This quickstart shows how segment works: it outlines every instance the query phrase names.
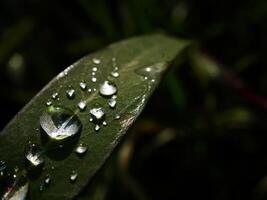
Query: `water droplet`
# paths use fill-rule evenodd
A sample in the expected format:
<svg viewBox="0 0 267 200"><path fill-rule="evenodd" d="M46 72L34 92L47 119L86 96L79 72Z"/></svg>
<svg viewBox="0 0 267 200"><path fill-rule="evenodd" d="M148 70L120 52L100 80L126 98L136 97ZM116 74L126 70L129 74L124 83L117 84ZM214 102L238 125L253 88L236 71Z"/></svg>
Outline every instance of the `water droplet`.
<svg viewBox="0 0 267 200"><path fill-rule="evenodd" d="M93 67L92 70L92 71L96 72L98 70L97 67Z"/></svg>
<svg viewBox="0 0 267 200"><path fill-rule="evenodd" d="M115 108L116 107L116 103L117 103L116 99L112 98L111 99L110 98L108 103L110 107L111 108Z"/></svg>
<svg viewBox="0 0 267 200"><path fill-rule="evenodd" d="M105 126L107 126L107 122L105 121L104 120L102 124Z"/></svg>
<svg viewBox="0 0 267 200"><path fill-rule="evenodd" d="M92 76L95 76L97 74L94 72L92 72Z"/></svg>
<svg viewBox="0 0 267 200"><path fill-rule="evenodd" d="M99 131L101 127L97 124L96 123L95 130L95 131Z"/></svg>
<svg viewBox="0 0 267 200"><path fill-rule="evenodd" d="M94 64L100 64L101 62L101 60L96 58L93 58L92 60Z"/></svg>
<svg viewBox="0 0 267 200"><path fill-rule="evenodd" d="M145 67L140 68L134 71L138 74L142 76L146 79L148 79L149 77L149 79L153 78L163 71L165 70L166 63L162 62L163 63L157 63L153 65ZM145 78L146 77L148 78Z"/></svg>
<svg viewBox="0 0 267 200"><path fill-rule="evenodd" d="M93 122L93 118L90 118L89 121L92 122Z"/></svg>
<svg viewBox="0 0 267 200"><path fill-rule="evenodd" d="M49 99L46 103L46 106L51 106L52 105L52 101L50 100Z"/></svg>
<svg viewBox="0 0 267 200"><path fill-rule="evenodd" d="M93 91L96 92L96 88L93 88Z"/></svg>
<svg viewBox="0 0 267 200"><path fill-rule="evenodd" d="M51 179L50 175L46 175L45 180L44 178L44 183L47 185L49 185L51 181Z"/></svg>
<svg viewBox="0 0 267 200"><path fill-rule="evenodd" d="M110 81L103 81L105 82L101 84L99 90L100 94L104 96L111 96L117 93L117 86L115 85L116 84Z"/></svg>
<svg viewBox="0 0 267 200"><path fill-rule="evenodd" d="M118 78L119 76L119 72L117 71L113 71L109 74L115 78Z"/></svg>
<svg viewBox="0 0 267 200"><path fill-rule="evenodd" d="M119 120L117 119L120 119L120 115L116 115L115 118L115 119Z"/></svg>
<svg viewBox="0 0 267 200"><path fill-rule="evenodd" d="M85 110L87 106L86 101L80 101L78 104L78 109L79 107L80 111L85 111Z"/></svg>
<svg viewBox="0 0 267 200"><path fill-rule="evenodd" d="M63 140L79 133L82 127L82 125L80 120L77 115L76 115L70 110L66 108L58 106L51 106L46 109L46 111L41 115L40 120L40 125L42 129L47 135L50 139L59 140Z"/></svg>
<svg viewBox="0 0 267 200"><path fill-rule="evenodd" d="M30 143L26 146L25 151L25 156L27 163L28 166L31 167L38 167L43 166L45 161L43 155L43 153L41 149L38 145L33 143Z"/></svg>
<svg viewBox="0 0 267 200"><path fill-rule="evenodd" d="M70 176L70 180L71 182L75 182L76 181L78 177L78 173L76 171L72 171L71 175Z"/></svg>
<svg viewBox="0 0 267 200"><path fill-rule="evenodd" d="M80 144L76 147L75 152L79 155L83 155L87 152L88 148L84 145L82 144Z"/></svg>
<svg viewBox="0 0 267 200"><path fill-rule="evenodd" d="M83 81L81 82L80 83L80 87L82 90L86 90L87 86L87 84Z"/></svg>
<svg viewBox="0 0 267 200"><path fill-rule="evenodd" d="M96 77L92 77L91 80L92 82L96 82L97 80L97 78Z"/></svg>
<svg viewBox="0 0 267 200"><path fill-rule="evenodd" d="M57 99L59 94L57 92L53 94L52 95L52 99L56 100Z"/></svg>
<svg viewBox="0 0 267 200"><path fill-rule="evenodd" d="M66 91L66 94L69 99L73 99L75 96L75 90L74 89L70 89Z"/></svg>
<svg viewBox="0 0 267 200"><path fill-rule="evenodd" d="M89 88L88 91L90 94L92 91L92 89Z"/></svg>
<svg viewBox="0 0 267 200"><path fill-rule="evenodd" d="M90 111L91 117L92 117L94 122L96 123L101 122L104 120L105 116L105 112L103 108L99 107L100 108L92 108Z"/></svg>

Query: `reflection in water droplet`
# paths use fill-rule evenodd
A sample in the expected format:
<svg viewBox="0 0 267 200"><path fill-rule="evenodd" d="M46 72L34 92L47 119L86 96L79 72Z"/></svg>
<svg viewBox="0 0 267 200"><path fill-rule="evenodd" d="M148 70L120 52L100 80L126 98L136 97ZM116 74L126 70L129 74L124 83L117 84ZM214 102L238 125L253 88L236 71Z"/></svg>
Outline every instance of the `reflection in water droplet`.
<svg viewBox="0 0 267 200"><path fill-rule="evenodd" d="M87 152L88 148L83 144L80 144L76 147L75 152L79 155L83 155Z"/></svg>
<svg viewBox="0 0 267 200"><path fill-rule="evenodd" d="M101 62L101 60L96 58L93 58L92 60L94 64L100 64Z"/></svg>
<svg viewBox="0 0 267 200"><path fill-rule="evenodd" d="M46 109L46 111L41 115L40 120L40 125L42 129L47 135L50 139L59 140L63 140L79 133L82 127L82 125L80 120L77 115L76 115L70 110L66 108L58 106L51 106Z"/></svg>
<svg viewBox="0 0 267 200"><path fill-rule="evenodd" d="M117 86L115 85L116 84L110 81L104 81L104 83L100 84L100 86L99 91L101 95L106 96L111 96L117 93Z"/></svg>
<svg viewBox="0 0 267 200"><path fill-rule="evenodd" d="M91 80L92 82L96 82L97 80L97 78L96 77L92 77Z"/></svg>
<svg viewBox="0 0 267 200"><path fill-rule="evenodd" d="M75 90L74 89L70 89L66 91L66 94L69 99L73 99L75 96Z"/></svg>
<svg viewBox="0 0 267 200"><path fill-rule="evenodd" d="M78 177L78 173L76 171L72 171L71 175L70 176L70 180L71 182L75 182L76 181Z"/></svg>
<svg viewBox="0 0 267 200"><path fill-rule="evenodd" d="M99 131L101 127L97 124L96 123L95 130L95 131Z"/></svg>
<svg viewBox="0 0 267 200"><path fill-rule="evenodd" d="M86 101L80 101L78 104L78 109L79 107L80 111L85 111L85 110L87 106Z"/></svg>
<svg viewBox="0 0 267 200"><path fill-rule="evenodd" d="M80 83L80 87L82 90L86 90L87 86L87 84L83 81L81 82Z"/></svg>
<svg viewBox="0 0 267 200"><path fill-rule="evenodd" d="M57 92L53 94L52 95L52 99L56 100L57 99L59 94Z"/></svg>
<svg viewBox="0 0 267 200"><path fill-rule="evenodd" d="M103 108L99 107L97 108L92 108L90 111L91 117L92 117L94 122L96 123L101 122L104 120L105 116L105 112Z"/></svg>
<svg viewBox="0 0 267 200"><path fill-rule="evenodd" d="M115 78L118 78L120 74L119 73L118 71L113 71L109 74Z"/></svg>
<svg viewBox="0 0 267 200"><path fill-rule="evenodd" d="M33 143L30 143L26 146L25 151L25 156L27 163L28 166L35 167L39 167L43 165L45 161L44 160L43 153L41 149L38 145Z"/></svg>
<svg viewBox="0 0 267 200"><path fill-rule="evenodd" d="M110 107L111 108L115 108L116 107L116 103L117 103L116 99L112 98L111 99L110 98L108 103Z"/></svg>

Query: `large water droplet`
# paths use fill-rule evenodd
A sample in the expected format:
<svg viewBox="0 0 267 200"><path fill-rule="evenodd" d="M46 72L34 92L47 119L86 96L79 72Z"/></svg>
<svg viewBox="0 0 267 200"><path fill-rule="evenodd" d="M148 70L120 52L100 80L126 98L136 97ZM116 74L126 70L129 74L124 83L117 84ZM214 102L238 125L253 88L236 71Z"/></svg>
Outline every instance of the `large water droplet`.
<svg viewBox="0 0 267 200"><path fill-rule="evenodd" d="M99 107L97 108L92 108L90 111L90 113L92 117L94 122L97 123L102 122L104 120L105 116L105 112L103 108Z"/></svg>
<svg viewBox="0 0 267 200"><path fill-rule="evenodd" d="M39 167L43 165L45 161L43 155L43 153L41 149L38 145L33 143L30 143L26 146L25 151L25 156L27 163L28 166L31 167Z"/></svg>
<svg viewBox="0 0 267 200"><path fill-rule="evenodd" d="M81 156L85 154L87 152L88 148L83 144L80 144L76 147L75 152L80 156Z"/></svg>
<svg viewBox="0 0 267 200"><path fill-rule="evenodd" d="M77 172L73 170L70 176L70 180L72 183L76 181L78 177L78 173Z"/></svg>
<svg viewBox="0 0 267 200"><path fill-rule="evenodd" d="M40 125L41 127L50 139L59 140L63 140L73 136L79 133L82 127L82 124L80 120L77 115L76 115L70 110L66 108L58 106L51 106L46 109L46 111L41 115L40 120Z"/></svg>
<svg viewBox="0 0 267 200"><path fill-rule="evenodd" d="M99 91L101 95L106 96L111 96L117 93L117 86L115 85L116 84L110 81L104 81L104 83L100 84L100 86Z"/></svg>

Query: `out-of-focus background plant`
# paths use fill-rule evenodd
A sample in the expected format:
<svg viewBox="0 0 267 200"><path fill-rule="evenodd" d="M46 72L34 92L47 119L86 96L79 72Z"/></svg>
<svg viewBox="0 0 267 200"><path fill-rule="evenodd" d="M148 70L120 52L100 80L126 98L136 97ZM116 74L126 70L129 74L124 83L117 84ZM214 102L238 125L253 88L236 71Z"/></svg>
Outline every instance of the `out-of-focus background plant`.
<svg viewBox="0 0 267 200"><path fill-rule="evenodd" d="M200 1L194 0L129 0L125 1L89 0L65 1L30 0L0 0L0 122L1 128L53 77L67 66L86 54L99 49L115 41L137 35L158 32L164 32L177 37L194 40L197 45L186 53L178 68L174 66L166 76L137 123L96 179L83 192L79 199L138 199L142 200L153 199L191 199L202 198L214 200L230 200L267 199L267 114L267 70L266 65L267 39L267 0L234 0L217 1L211 0Z"/></svg>

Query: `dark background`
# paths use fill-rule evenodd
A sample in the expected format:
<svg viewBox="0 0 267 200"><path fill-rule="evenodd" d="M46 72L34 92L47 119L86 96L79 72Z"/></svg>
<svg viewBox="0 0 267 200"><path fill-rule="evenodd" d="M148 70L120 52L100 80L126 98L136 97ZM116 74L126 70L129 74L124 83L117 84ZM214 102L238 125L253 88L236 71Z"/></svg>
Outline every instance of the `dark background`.
<svg viewBox="0 0 267 200"><path fill-rule="evenodd" d="M149 33L164 32L176 37L191 39L197 44L187 55L179 68L174 67L167 75L128 137L110 160L97 179L93 181L91 189L85 189L82 195L85 199L183 199L230 200L267 199L267 151L266 140L267 76L266 60L267 44L267 0L206 0L202 1L196 0L123 0L119 1L95 0L56 1L40 0L0 0L0 125L2 130L6 124L45 84L66 67L85 55L101 48L113 42L133 36Z"/></svg>

